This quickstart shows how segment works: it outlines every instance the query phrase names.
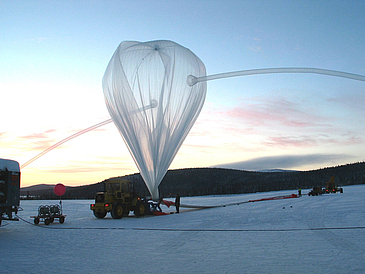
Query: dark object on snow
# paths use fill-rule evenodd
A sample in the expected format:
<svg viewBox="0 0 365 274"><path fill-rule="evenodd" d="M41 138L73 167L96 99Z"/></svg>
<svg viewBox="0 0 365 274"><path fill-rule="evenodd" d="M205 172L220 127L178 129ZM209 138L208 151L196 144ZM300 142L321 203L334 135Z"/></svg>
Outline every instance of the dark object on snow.
<svg viewBox="0 0 365 274"><path fill-rule="evenodd" d="M0 159L0 227L2 220L14 221L18 221L18 218L14 217L13 213L17 214L20 202L20 172L19 163L15 161L6 159Z"/></svg>
<svg viewBox="0 0 365 274"><path fill-rule="evenodd" d="M313 187L313 188L308 194L308 196L316 196L324 194L324 192L321 187Z"/></svg>
<svg viewBox="0 0 365 274"><path fill-rule="evenodd" d="M176 212L179 213L180 201L180 196L181 195L177 194L175 200L175 202Z"/></svg>

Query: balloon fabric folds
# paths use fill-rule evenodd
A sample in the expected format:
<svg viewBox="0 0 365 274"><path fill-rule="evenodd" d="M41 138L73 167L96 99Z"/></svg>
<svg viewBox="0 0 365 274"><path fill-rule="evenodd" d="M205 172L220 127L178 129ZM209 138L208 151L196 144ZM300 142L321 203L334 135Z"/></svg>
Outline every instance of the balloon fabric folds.
<svg viewBox="0 0 365 274"><path fill-rule="evenodd" d="M189 85L187 80L190 75L197 77L206 76L206 70L202 61L191 51L171 41L161 41L139 42L128 41L120 43L109 63L103 78L103 88L106 104L111 117L123 138L151 194L153 199L158 199L159 195L158 187L174 158L197 118L203 106L206 95L207 86L205 81L192 86Z"/></svg>

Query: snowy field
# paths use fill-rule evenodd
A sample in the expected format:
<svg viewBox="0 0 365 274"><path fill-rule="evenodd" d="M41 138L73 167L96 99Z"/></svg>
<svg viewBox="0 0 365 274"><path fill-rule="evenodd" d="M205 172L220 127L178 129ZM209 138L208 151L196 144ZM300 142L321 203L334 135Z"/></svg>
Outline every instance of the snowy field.
<svg viewBox="0 0 365 274"><path fill-rule="evenodd" d="M299 198L254 202L200 210L182 209L180 214L137 218L131 215L120 220L114 220L108 215L106 219L96 219L89 208L91 200L69 200L63 201L64 212L67 216L64 224L60 224L56 221L48 226L42 223L35 227L30 216L36 214L39 205L54 204L59 201L21 201L22 210L18 215L29 223L23 221L15 222L3 221L3 225L0 229L0 273L365 273L365 185L344 187L344 194L331 194L315 197L303 196ZM292 191L273 192L239 195L195 197L182 197L180 203L190 205L224 205L252 200L296 193ZM166 212L174 209L161 207ZM302 190L305 195L309 190Z"/></svg>

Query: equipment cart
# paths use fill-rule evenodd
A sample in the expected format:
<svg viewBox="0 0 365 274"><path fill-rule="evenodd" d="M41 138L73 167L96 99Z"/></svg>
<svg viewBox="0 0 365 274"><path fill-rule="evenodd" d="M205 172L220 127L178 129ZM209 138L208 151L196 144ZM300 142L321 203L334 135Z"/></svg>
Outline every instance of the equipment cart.
<svg viewBox="0 0 365 274"><path fill-rule="evenodd" d="M44 222L47 225L54 222L54 220L58 218L60 224L64 223L66 215L63 215L62 210L62 203L60 200L60 205L57 204L48 206L49 205L43 205L39 206L38 211L38 215L36 216L31 216L29 217L34 218L34 224L38 225L40 221Z"/></svg>

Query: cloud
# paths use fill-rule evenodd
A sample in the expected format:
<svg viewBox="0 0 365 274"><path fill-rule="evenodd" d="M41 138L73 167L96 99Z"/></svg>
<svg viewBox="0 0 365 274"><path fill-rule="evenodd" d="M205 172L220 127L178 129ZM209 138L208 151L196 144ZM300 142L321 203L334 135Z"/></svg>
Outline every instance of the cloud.
<svg viewBox="0 0 365 274"><path fill-rule="evenodd" d="M362 137L356 136L356 134L352 132L350 132L342 134L343 139L342 143L346 145L353 145L357 144L357 145L365 143L364 142L364 138Z"/></svg>
<svg viewBox="0 0 365 274"><path fill-rule="evenodd" d="M249 47L249 50L256 52L258 52L262 50L262 47L260 46L252 46L254 47Z"/></svg>
<svg viewBox="0 0 365 274"><path fill-rule="evenodd" d="M216 165L214 167L226 168L235 169L255 171L261 170L272 169L296 169L302 166L315 165L319 165L323 168L325 164L332 164L339 160L342 161L351 157L350 155L342 154L309 154L305 155L287 155L275 156L261 157L245 161Z"/></svg>
<svg viewBox="0 0 365 274"><path fill-rule="evenodd" d="M41 151L45 150L49 148L56 143L53 139L49 140L43 141L38 141L32 142L32 146L27 150L33 151L33 150L37 151Z"/></svg>
<svg viewBox="0 0 365 274"><path fill-rule="evenodd" d="M34 150L44 150L56 143L55 139L51 138L50 138L49 134L56 132L58 130L52 129L50 129L40 133L33 133L28 135L20 136L17 138L29 141L28 143L27 141L27 150L33 151Z"/></svg>
<svg viewBox="0 0 365 274"><path fill-rule="evenodd" d="M324 118L315 115L311 109L306 109L300 106L299 104L280 97L271 99L261 98L257 98L254 102L248 103L241 103L240 105L225 112L228 117L244 122L253 126L261 126L269 124L277 124L288 127L303 127L324 126L320 122Z"/></svg>
<svg viewBox="0 0 365 274"><path fill-rule="evenodd" d="M362 97L363 90L359 91L358 93L353 90L348 90L347 91L336 95L335 97L329 98L326 101L330 103L335 103L348 109L351 111L362 112L363 114L364 109L363 107L365 103L365 99L363 95Z"/></svg>
<svg viewBox="0 0 365 274"><path fill-rule="evenodd" d="M254 40L253 41L254 44L248 48L250 51L259 52L262 50L262 45L261 47L263 39L256 37L252 37L254 38L250 38L250 41Z"/></svg>
<svg viewBox="0 0 365 274"><path fill-rule="evenodd" d="M91 158L90 160L72 160L68 161L67 165L49 168L45 168L44 172L55 174L63 174L86 173L110 173L112 172L117 174L130 172L135 170L136 168L132 159L127 154L127 160L120 157L100 156Z"/></svg>
<svg viewBox="0 0 365 274"><path fill-rule="evenodd" d="M266 140L261 143L268 147L280 148L293 147L302 148L306 148L325 145L329 144L338 146L341 145L359 145L364 143L364 138L357 136L355 133L349 132L336 136L332 136L325 134L312 135L284 136L280 135L276 136L269 136Z"/></svg>
<svg viewBox="0 0 365 274"><path fill-rule="evenodd" d="M318 144L318 138L315 136L310 136L304 135L302 136L272 136L267 138L267 140L263 141L263 145L270 147L282 147L280 148L287 147L312 147Z"/></svg>
<svg viewBox="0 0 365 274"><path fill-rule="evenodd" d="M119 173L123 171L128 171L131 169L129 168L124 168L119 166L115 167L109 167L101 166L103 167L89 166L71 166L73 167L54 169L48 169L43 171L49 173L55 174L53 173L60 174L64 174L83 173L89 173L102 172L106 170L109 172L114 171L119 172Z"/></svg>
<svg viewBox="0 0 365 274"><path fill-rule="evenodd" d="M45 133L35 133L27 135L23 136L21 136L18 138L25 139L44 139L48 138L48 135Z"/></svg>

